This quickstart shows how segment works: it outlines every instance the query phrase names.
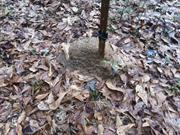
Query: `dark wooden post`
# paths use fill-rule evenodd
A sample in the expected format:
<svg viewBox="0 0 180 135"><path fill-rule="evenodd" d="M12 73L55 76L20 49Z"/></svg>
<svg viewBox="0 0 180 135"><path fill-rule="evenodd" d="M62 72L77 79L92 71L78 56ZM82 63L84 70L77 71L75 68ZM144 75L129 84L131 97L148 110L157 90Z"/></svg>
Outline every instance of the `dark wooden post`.
<svg viewBox="0 0 180 135"><path fill-rule="evenodd" d="M99 39L99 53L101 57L104 57L105 49L105 43L108 36L107 32L106 34L107 29L108 19L108 15L110 0L101 0L101 15L100 24Z"/></svg>

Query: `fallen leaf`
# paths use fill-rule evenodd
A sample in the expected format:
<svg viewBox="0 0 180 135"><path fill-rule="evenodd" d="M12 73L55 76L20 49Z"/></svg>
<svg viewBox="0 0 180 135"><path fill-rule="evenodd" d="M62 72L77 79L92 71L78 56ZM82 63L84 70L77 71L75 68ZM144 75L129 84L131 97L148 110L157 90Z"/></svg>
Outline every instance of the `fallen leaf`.
<svg viewBox="0 0 180 135"><path fill-rule="evenodd" d="M110 91L107 87L103 87L100 91L103 95L104 96L108 99L112 100L113 101L118 101L119 102L123 100L124 96L124 94L120 91Z"/></svg>
<svg viewBox="0 0 180 135"><path fill-rule="evenodd" d="M71 85L70 88L71 90L69 94L73 97L79 100L79 101L83 101L88 98L89 98L90 94L89 95L89 91L87 91L83 90L75 85Z"/></svg>
<svg viewBox="0 0 180 135"><path fill-rule="evenodd" d="M144 74L146 75L143 75L142 80L142 82L147 83L145 82L149 82L151 78L150 77L148 74Z"/></svg>
<svg viewBox="0 0 180 135"><path fill-rule="evenodd" d="M29 47L31 43L31 40L29 40L25 42L22 46L24 50L29 50Z"/></svg>
<svg viewBox="0 0 180 135"><path fill-rule="evenodd" d="M83 101L89 98L89 96L90 96L88 91L83 91L79 92L77 91L73 94L73 98L74 97L80 101Z"/></svg>
<svg viewBox="0 0 180 135"><path fill-rule="evenodd" d="M58 99L52 103L50 104L49 105L50 110L55 110L59 107L61 102L64 97L69 91L65 91L63 92L59 92L58 97Z"/></svg>
<svg viewBox="0 0 180 135"><path fill-rule="evenodd" d="M40 94L35 97L35 99L39 100L40 101L47 97L49 93L43 93L45 94Z"/></svg>
<svg viewBox="0 0 180 135"><path fill-rule="evenodd" d="M12 106L11 103L10 103L6 101L4 103L0 104L0 122L4 122L6 119L10 114L12 110Z"/></svg>
<svg viewBox="0 0 180 135"><path fill-rule="evenodd" d="M18 124L22 124L20 123L24 121L26 116L26 112L24 110L19 117L17 121Z"/></svg>
<svg viewBox="0 0 180 135"><path fill-rule="evenodd" d="M98 121L102 121L103 119L103 117L101 113L99 112L95 112L94 116Z"/></svg>
<svg viewBox="0 0 180 135"><path fill-rule="evenodd" d="M128 81L128 76L127 78L126 74L121 74L120 77L123 83L126 85Z"/></svg>
<svg viewBox="0 0 180 135"><path fill-rule="evenodd" d="M158 72L162 74L163 72L163 70L161 68L157 67Z"/></svg>
<svg viewBox="0 0 180 135"><path fill-rule="evenodd" d="M35 72L39 69L37 68L39 63L39 61L35 62L29 69L30 71Z"/></svg>
<svg viewBox="0 0 180 135"><path fill-rule="evenodd" d="M48 104L50 104L54 102L54 96L52 92L51 91L47 99L47 100L44 101Z"/></svg>
<svg viewBox="0 0 180 135"><path fill-rule="evenodd" d="M175 119L177 118L165 118L165 121L171 126L176 129L177 132L180 132L180 118Z"/></svg>
<svg viewBox="0 0 180 135"><path fill-rule="evenodd" d="M29 125L34 132L38 130L39 128L40 130L39 122L36 120L32 119L29 121Z"/></svg>
<svg viewBox="0 0 180 135"><path fill-rule="evenodd" d="M102 124L98 124L98 135L104 135L104 128Z"/></svg>
<svg viewBox="0 0 180 135"><path fill-rule="evenodd" d="M148 104L148 96L146 90L142 87L144 86L138 85L136 85L135 89L137 94L143 101L147 106Z"/></svg>
<svg viewBox="0 0 180 135"><path fill-rule="evenodd" d="M39 110L45 111L49 110L49 108L48 104L47 104L43 101L41 101L37 106Z"/></svg>
<svg viewBox="0 0 180 135"><path fill-rule="evenodd" d="M0 79L0 88L3 87L7 86L8 84L7 85L4 81L4 79Z"/></svg>
<svg viewBox="0 0 180 135"><path fill-rule="evenodd" d="M112 80L107 80L106 83L106 85L110 90L122 92L123 94L123 90L120 88L115 86L111 81Z"/></svg>
<svg viewBox="0 0 180 135"><path fill-rule="evenodd" d="M85 132L84 134L83 131L81 135L87 134L85 135L91 135L95 133L96 132L96 128L94 126L90 125L91 126L85 126L84 124L84 128Z"/></svg>
<svg viewBox="0 0 180 135"><path fill-rule="evenodd" d="M53 73L52 68L52 64L50 63L49 65L49 69L48 76L51 77Z"/></svg>
<svg viewBox="0 0 180 135"><path fill-rule="evenodd" d="M117 135L126 135L126 132L134 126L136 124L133 124L123 125L122 121L118 115L116 117L116 131Z"/></svg>
<svg viewBox="0 0 180 135"><path fill-rule="evenodd" d="M79 9L76 7L72 7L73 12L77 13Z"/></svg>
<svg viewBox="0 0 180 135"><path fill-rule="evenodd" d="M16 128L17 130L17 135L23 135L22 127L19 123Z"/></svg>
<svg viewBox="0 0 180 135"><path fill-rule="evenodd" d="M6 123L4 129L4 134L7 135L8 135L8 134L10 130L10 123Z"/></svg>

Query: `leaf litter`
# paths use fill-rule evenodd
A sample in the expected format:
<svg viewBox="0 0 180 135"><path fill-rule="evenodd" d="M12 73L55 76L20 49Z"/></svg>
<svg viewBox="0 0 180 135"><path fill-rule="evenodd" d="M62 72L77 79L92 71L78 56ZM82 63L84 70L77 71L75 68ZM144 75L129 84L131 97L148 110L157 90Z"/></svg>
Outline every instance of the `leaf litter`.
<svg viewBox="0 0 180 135"><path fill-rule="evenodd" d="M108 48L105 54L111 59L105 60L98 59L94 49L98 41L96 37L98 29L99 19L100 0L76 0L72 1L68 0L55 1L49 0L20 0L18 1L4 0L0 2L0 113L0 134L5 135L27 135L31 134L44 135L58 134L71 135L92 135L96 134L101 135L140 135L144 134L151 135L178 135L180 132L180 121L179 117L180 107L180 100L179 96L180 92L180 33L179 24L180 4L178 0L170 1L148 0L150 1L138 0L128 1L130 0L112 0L111 5L108 31L109 33ZM87 46L82 51L78 45L78 40L85 42Z"/></svg>

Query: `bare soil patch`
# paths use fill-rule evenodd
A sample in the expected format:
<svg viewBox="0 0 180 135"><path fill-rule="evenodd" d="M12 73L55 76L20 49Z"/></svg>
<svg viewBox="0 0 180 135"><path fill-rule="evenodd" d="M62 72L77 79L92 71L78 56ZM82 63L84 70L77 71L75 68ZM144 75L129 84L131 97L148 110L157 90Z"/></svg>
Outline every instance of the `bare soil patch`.
<svg viewBox="0 0 180 135"><path fill-rule="evenodd" d="M70 50L70 59L68 63L68 68L73 71L75 70L79 70L83 75L98 76L104 78L110 77L111 73L109 69L102 64L102 60L104 60L99 56L98 51L98 39L96 38L86 38L84 39L80 39L71 43Z"/></svg>

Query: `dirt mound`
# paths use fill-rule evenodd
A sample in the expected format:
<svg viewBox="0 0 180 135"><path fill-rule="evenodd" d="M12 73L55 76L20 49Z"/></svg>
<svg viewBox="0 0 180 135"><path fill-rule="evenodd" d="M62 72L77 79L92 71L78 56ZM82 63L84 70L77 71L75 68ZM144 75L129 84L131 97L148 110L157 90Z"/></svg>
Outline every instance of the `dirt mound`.
<svg viewBox="0 0 180 135"><path fill-rule="evenodd" d="M67 67L71 70L79 70L82 74L87 75L98 76L104 78L111 76L111 71L106 67L102 64L103 59L99 57L98 50L98 39L96 38L87 38L83 39L80 39L71 43L71 45L69 49L70 61L69 59L68 65Z"/></svg>

